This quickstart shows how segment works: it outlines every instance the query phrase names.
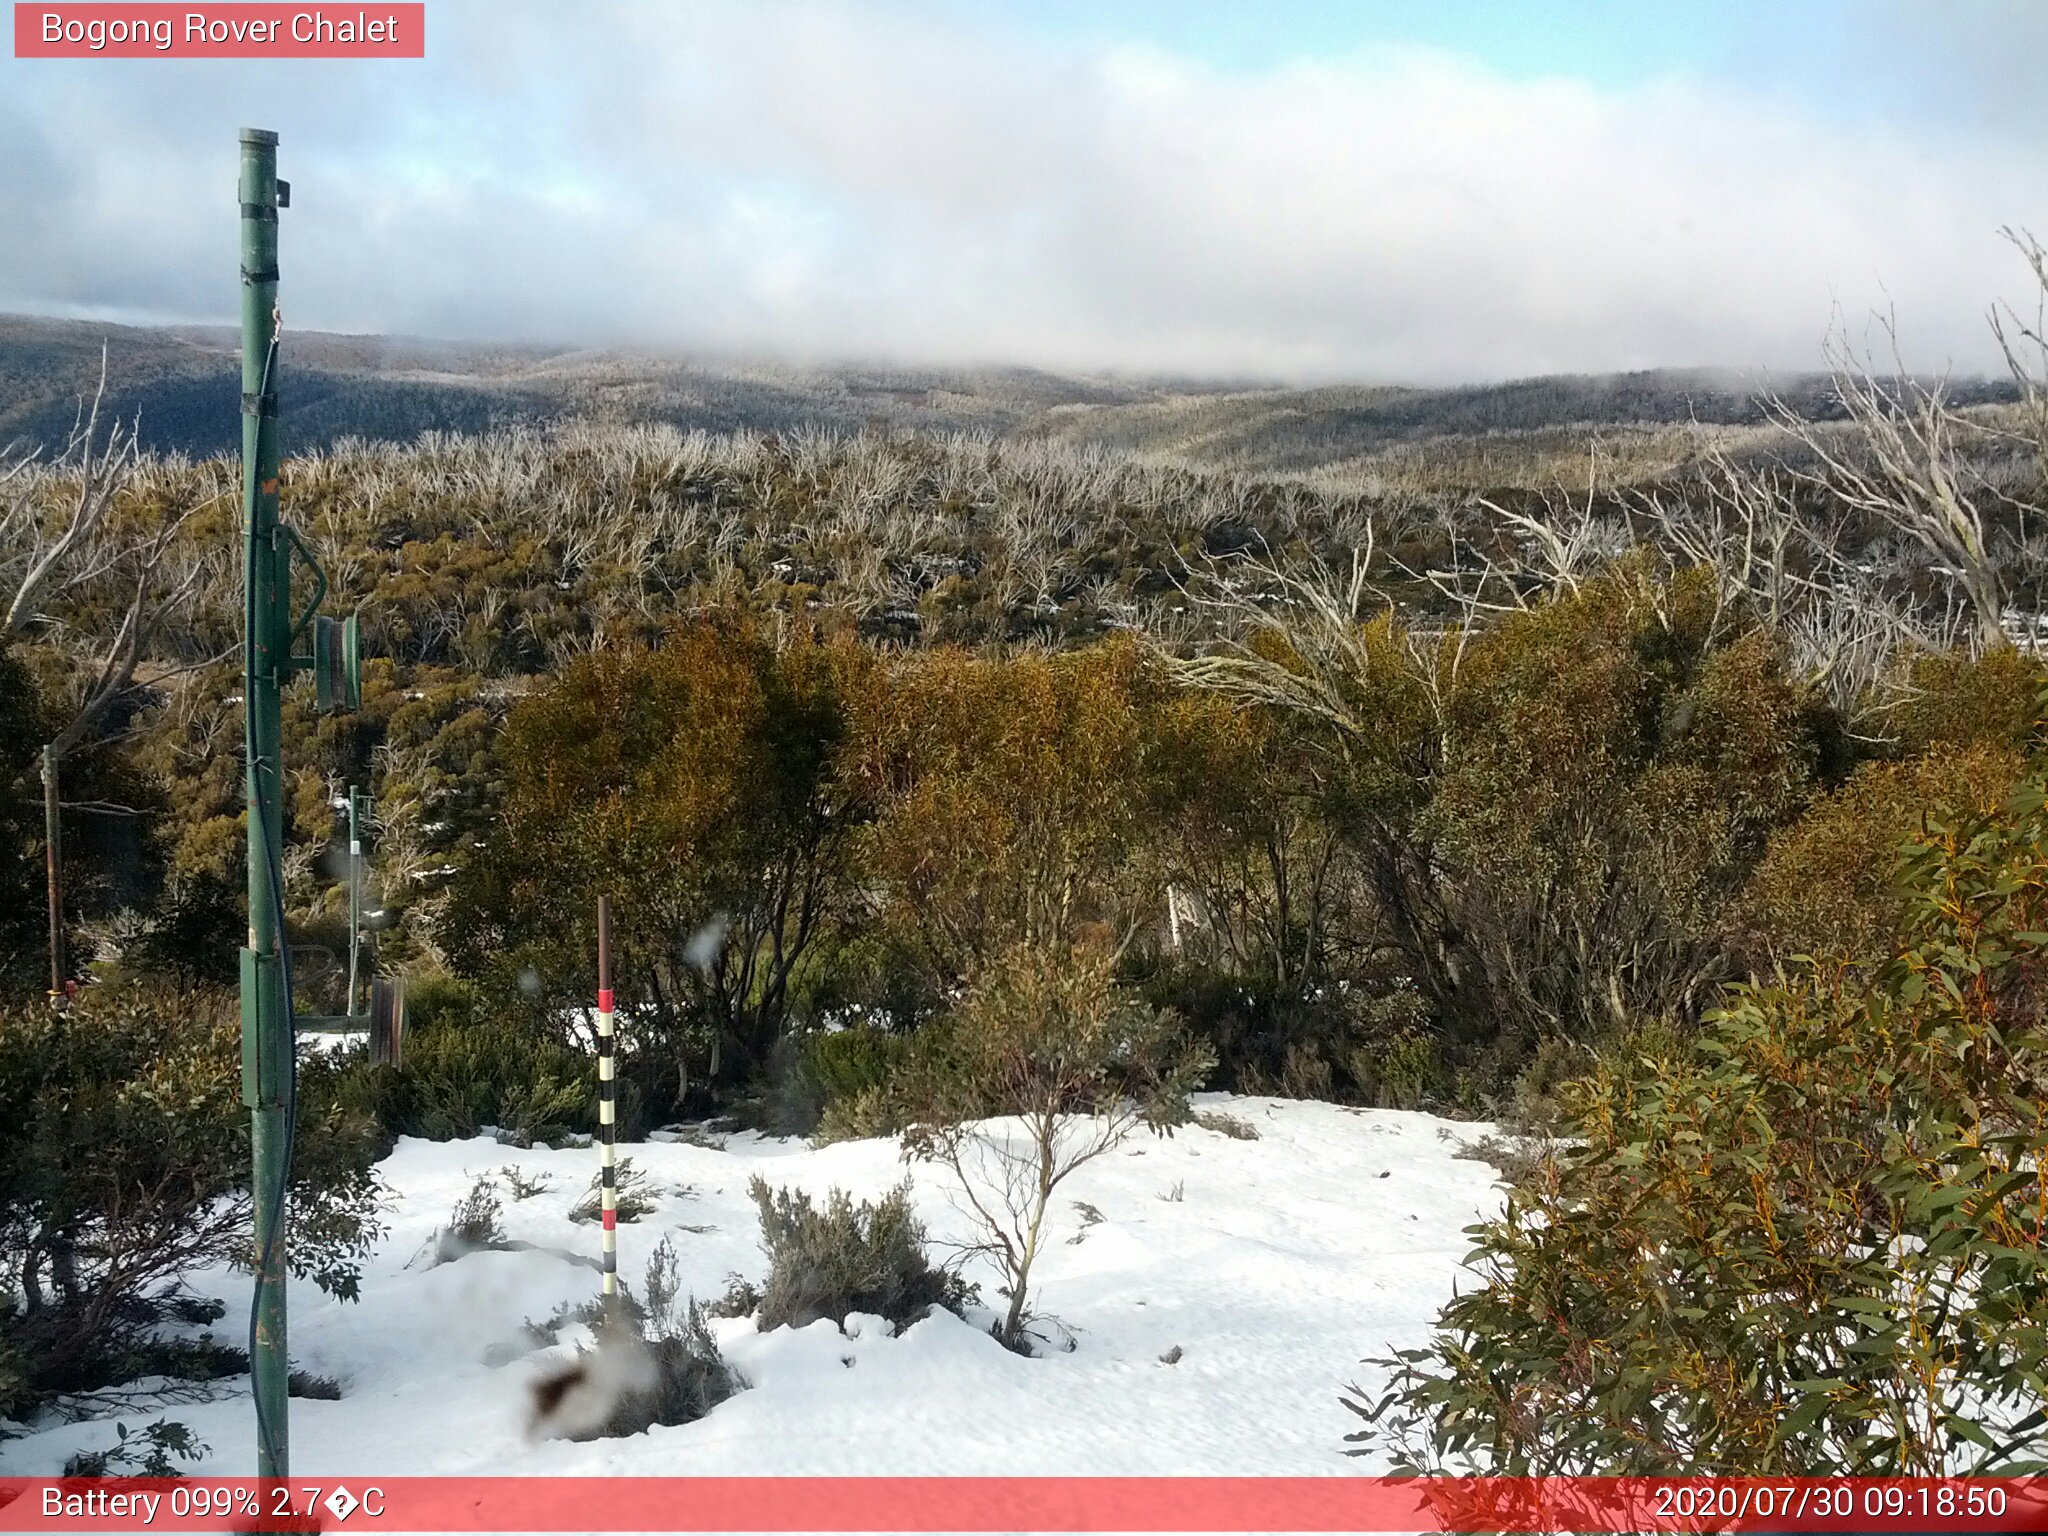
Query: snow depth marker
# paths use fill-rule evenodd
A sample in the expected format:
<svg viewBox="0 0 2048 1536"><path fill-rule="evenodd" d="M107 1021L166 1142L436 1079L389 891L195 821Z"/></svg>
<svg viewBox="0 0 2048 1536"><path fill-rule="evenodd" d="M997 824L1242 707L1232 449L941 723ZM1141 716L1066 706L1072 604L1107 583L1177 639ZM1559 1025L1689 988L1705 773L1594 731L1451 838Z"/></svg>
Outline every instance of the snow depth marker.
<svg viewBox="0 0 2048 1536"><path fill-rule="evenodd" d="M608 1305L614 1304L617 1292L616 1214L616 1086L614 1056L614 999L612 987L610 903L608 896L598 896L598 999L597 1010L599 1139L601 1146L600 1200L603 1253L603 1294Z"/></svg>

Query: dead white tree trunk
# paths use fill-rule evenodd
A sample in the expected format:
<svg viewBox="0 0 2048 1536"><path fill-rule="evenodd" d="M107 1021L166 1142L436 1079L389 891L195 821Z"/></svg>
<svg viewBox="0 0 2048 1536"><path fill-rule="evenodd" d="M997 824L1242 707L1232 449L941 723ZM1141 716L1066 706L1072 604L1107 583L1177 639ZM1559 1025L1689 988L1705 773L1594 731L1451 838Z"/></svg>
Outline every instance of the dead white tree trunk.
<svg viewBox="0 0 2048 1536"><path fill-rule="evenodd" d="M1837 500L1850 511L1887 525L1921 548L1955 582L1971 614L1976 648L1988 648L2003 642L2007 589L2000 556L1985 525L1984 504L1991 496L1971 462L1971 449L1983 446L1988 429L1949 404L1944 381L1927 382L1908 373L1899 357L1894 324L1888 317L1881 323L1892 352L1893 376L1881 379L1869 358L1858 355L1839 333L1826 347L1835 390L1854 430L1846 435L1827 431L1776 396L1766 399L1767 410L1816 467L1793 466L1791 478Z"/></svg>

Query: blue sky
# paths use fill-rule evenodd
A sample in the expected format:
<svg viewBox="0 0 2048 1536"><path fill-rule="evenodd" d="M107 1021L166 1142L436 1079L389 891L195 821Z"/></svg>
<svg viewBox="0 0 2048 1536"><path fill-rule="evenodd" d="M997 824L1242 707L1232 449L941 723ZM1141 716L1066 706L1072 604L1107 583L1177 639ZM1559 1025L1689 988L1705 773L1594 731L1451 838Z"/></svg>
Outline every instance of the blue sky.
<svg viewBox="0 0 2048 1536"><path fill-rule="evenodd" d="M677 346L752 354L1383 381L1465 379L1662 365L1811 368L1828 327L1892 308L1916 366L1993 367L1985 306L2022 293L2001 225L2048 230L2048 124L2037 104L2048 0L1842 0L1509 4L1462 0L1266 0L1263 4L962 0L429 0L429 57L422 63L0 61L0 203L25 214L0 225L0 308L127 318L226 319L233 311L217 189L240 124L276 127L300 200L285 238L299 323L350 330Z"/></svg>
<svg viewBox="0 0 2048 1536"><path fill-rule="evenodd" d="M1824 48L1853 27L1855 9L1836 0L1777 5L1741 0L1694 4L1576 0L1520 4L1485 0L1276 0L1257 6L1163 0L984 0L985 8L1045 38L1147 42L1233 70L1258 70L1301 58L1321 58L1390 45L1428 46L1472 57L1514 78L1567 75L1606 85L1628 84L1657 73L1678 70L1767 74L1773 53Z"/></svg>
<svg viewBox="0 0 2048 1536"><path fill-rule="evenodd" d="M1919 47L1925 33L2000 23L2011 0L1922 0L1918 7L1875 0L1418 0L1272 0L1265 5L1141 0L964 0L1046 40L1150 44L1234 72L1255 72L1292 62L1403 47L1432 48L1475 61L1511 79L1568 78L1611 89L1677 74L1721 81L1758 93L1798 97L1843 117L1923 111L1931 118L1961 103L1940 103L1930 88L1945 75L1943 52Z"/></svg>

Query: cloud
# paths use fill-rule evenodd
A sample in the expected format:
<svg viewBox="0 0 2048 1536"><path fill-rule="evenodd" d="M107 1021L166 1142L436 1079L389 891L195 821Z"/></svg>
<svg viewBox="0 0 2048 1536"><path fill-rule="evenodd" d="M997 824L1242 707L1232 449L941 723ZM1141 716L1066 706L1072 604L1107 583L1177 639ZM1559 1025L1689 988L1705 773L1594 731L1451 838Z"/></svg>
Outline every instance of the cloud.
<svg viewBox="0 0 2048 1536"><path fill-rule="evenodd" d="M0 223L0 306L225 318L233 313L233 131L244 122L279 128L296 202L283 232L288 319L322 328L685 346L734 352L1334 379L1446 380L1690 363L1810 368L1831 315L1893 305L1916 365L1995 366L1983 311L2025 275L1996 234L2008 222L2048 229L2048 136L1935 98L1893 121L1714 79L1661 76L1623 88L1508 78L1454 54L1391 47L1232 72L1153 48L1028 38L990 13L900 4L433 5L425 64L0 63L0 203L20 215ZM1979 16L1982 54L2001 54L1999 31Z"/></svg>

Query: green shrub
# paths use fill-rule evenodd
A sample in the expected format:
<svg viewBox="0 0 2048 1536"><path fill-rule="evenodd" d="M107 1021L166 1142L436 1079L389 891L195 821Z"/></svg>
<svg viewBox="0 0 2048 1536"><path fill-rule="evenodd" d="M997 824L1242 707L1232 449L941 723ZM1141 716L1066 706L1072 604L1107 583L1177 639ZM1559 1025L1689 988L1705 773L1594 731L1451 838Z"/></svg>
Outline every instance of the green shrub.
<svg viewBox="0 0 2048 1536"><path fill-rule="evenodd" d="M389 1136L404 1134L439 1140L469 1138L492 1126L506 1143L517 1146L556 1141L594 1126L596 1095L595 1059L543 1033L512 1013L485 1005L467 984L437 980L408 997L408 1021L400 1067L374 1066L360 1052L341 1065L337 1093L353 1106L373 1115Z"/></svg>
<svg viewBox="0 0 2048 1536"><path fill-rule="evenodd" d="M847 856L863 807L839 766L848 695L876 664L858 645L791 635L780 645L743 611L679 622L656 649L611 646L577 659L513 706L501 737L506 779L502 817L463 875L447 926L450 951L465 974L491 979L509 993L511 978L526 978L542 1011L587 1004L594 989L596 896L613 896L617 966L651 1010L635 1023L659 1080L661 1110L683 1112L696 1084L742 1088L766 1066L785 1031L801 965L830 934L854 890Z"/></svg>
<svg viewBox="0 0 2048 1536"><path fill-rule="evenodd" d="M1960 751L1972 748L2025 749L2033 739L2043 689L2048 686L2048 669L2038 657L2003 644L1975 656L1960 652L1931 653L1915 658L1907 672L1908 695L1886 721L1904 753L1912 755L1938 748Z"/></svg>
<svg viewBox="0 0 2048 1536"><path fill-rule="evenodd" d="M1228 966L1196 964L1184 959L1154 977L1144 989L1148 997L1186 1021L1187 1033L1216 1058L1212 1086L1247 1095L1322 1099L1392 1108L1448 1107L1456 1070L1444 1056L1427 1001L1415 987L1374 967L1357 966L1341 984L1332 979L1311 987L1297 980L1279 984L1270 974L1240 975Z"/></svg>
<svg viewBox="0 0 2048 1536"><path fill-rule="evenodd" d="M874 1112L909 1044L909 1038L867 1023L846 1028L806 1030L786 1038L771 1061L767 1080L759 1098L759 1120L763 1130L782 1135L818 1135L821 1142L885 1133L893 1127L873 1123L887 1117Z"/></svg>
<svg viewBox="0 0 2048 1536"><path fill-rule="evenodd" d="M898 1135L906 1127L909 1108L903 1086L928 1072L946 1049L944 1029L930 1025L898 1033L865 1026L813 1037L821 1108L813 1134L815 1144Z"/></svg>
<svg viewBox="0 0 2048 1536"><path fill-rule="evenodd" d="M0 1377L16 1383L0 1416L18 1416L51 1394L89 1390L161 1369L204 1374L219 1345L164 1339L161 1328L217 1317L216 1309L192 1305L183 1277L211 1265L250 1262L249 1115L242 1103L239 1013L231 994L109 986L91 988L61 1015L40 1004L0 1014L0 1266L18 1289L14 1308L0 1313ZM292 1176L291 1270L343 1299L354 1299L361 1259L377 1234L374 1126L333 1100L333 1073L311 1061L301 1072Z"/></svg>
<svg viewBox="0 0 2048 1536"><path fill-rule="evenodd" d="M1457 1037L1522 1039L1525 1049L1556 1033L1585 1041L1646 1016L1689 1022L1739 970L1735 948L1741 889L1772 831L1794 818L1816 789L1831 720L1790 677L1780 646L1764 632L1727 623L1711 571L1662 572L1638 558L1476 636L1456 672L1446 710L1444 753L1418 826L1429 865L1411 872L1407 910L1427 915L1403 946L1412 971Z"/></svg>
<svg viewBox="0 0 2048 1536"><path fill-rule="evenodd" d="M41 694L15 643L0 639L0 742L7 744L0 756L0 1000L30 998L46 983L47 965L40 965L42 862L36 845L40 834L40 816L29 792L35 782L30 770L36 744L46 739Z"/></svg>
<svg viewBox="0 0 2048 1536"><path fill-rule="evenodd" d="M210 868L193 871L172 870L149 910L120 927L118 963L100 968L119 978L171 980L184 984L236 985L239 976L237 953L246 936L246 903L240 870L228 872Z"/></svg>
<svg viewBox="0 0 2048 1536"><path fill-rule="evenodd" d="M1894 879L1898 855L1930 805L1971 805L1988 810L2001 804L2025 770L2023 755L2011 745L1951 745L1938 742L1917 758L1867 764L1773 838L1751 881L1746 903L1756 935L1765 949L1779 955L1805 954L1836 957L1882 953L1906 905Z"/></svg>
<svg viewBox="0 0 2048 1536"><path fill-rule="evenodd" d="M210 1447L196 1438L186 1424L159 1418L131 1436L127 1424L116 1422L117 1440L115 1445L99 1452L78 1452L66 1460L62 1473L63 1477L105 1478L111 1476L170 1478L181 1475L172 1458L197 1461L206 1455Z"/></svg>
<svg viewBox="0 0 2048 1536"><path fill-rule="evenodd" d="M1018 945L1071 946L1127 931L1157 910L1158 885L1148 861L1154 831L1148 771L1157 708L1169 691L1137 643L1119 637L1081 650L995 658L945 648L903 658L863 693L849 716L849 766L875 816L857 847L882 932L935 1001Z"/></svg>
<svg viewBox="0 0 2048 1536"><path fill-rule="evenodd" d="M1310 803L1340 841L1287 886L1293 909L1322 908L1322 926L1293 918L1354 969L1350 991L1410 1010L1407 1016L1349 1022L1341 1005L1325 1018L1298 1001L1317 989L1296 984L1232 1001L1220 967L1200 978L1211 997L1170 998L1211 1039L1237 1086L1474 1108L1505 1095L1534 1051L1555 1037L1587 1045L1650 1017L1689 1027L1745 961L1744 887L1772 833L1790 822L1839 768L1846 751L1841 719L1794 675L1780 642L1727 601L1712 569L1678 569L1640 550L1508 613L1428 643L1390 614L1359 623L1352 593L1278 569L1263 573L1293 601L1244 614L1253 638L1180 665L1183 677L1249 708L1288 716L1289 754L1320 786ZM1206 906L1229 917L1231 889L1273 883L1256 844L1205 884L1224 893ZM1289 829L1301 849L1322 850L1318 837ZM1288 933L1286 948L1314 956L1300 934ZM1331 1009L1327 979L1317 1007Z"/></svg>
<svg viewBox="0 0 2048 1536"><path fill-rule="evenodd" d="M1416 1110L1435 1099L1446 1078L1436 1039L1419 1030L1404 1030L1375 1049L1359 1048L1352 1061L1352 1074L1366 1094L1367 1101L1381 1108Z"/></svg>
<svg viewBox="0 0 2048 1536"><path fill-rule="evenodd" d="M851 1312L881 1315L900 1329L923 1318L936 1306L959 1312L973 1292L957 1276L931 1263L926 1254L924 1230L912 1211L907 1180L876 1203L855 1204L844 1190L833 1190L821 1210L799 1189L773 1189L757 1174L748 1189L759 1210L762 1245L770 1260L770 1273L762 1289L757 1318L763 1332L782 1326L801 1327L825 1317L842 1326Z"/></svg>
<svg viewBox="0 0 2048 1536"><path fill-rule="evenodd" d="M902 1037L870 1026L858 1026L838 1030L814 1032L805 1039L804 1068L827 1104L884 1086L901 1060Z"/></svg>
<svg viewBox="0 0 2048 1536"><path fill-rule="evenodd" d="M1809 966L1774 984L1736 988L1694 1041L1609 1057L1567 1093L1566 1139L1513 1181L1506 1215L1473 1228L1480 1281L1444 1309L1431 1345L1381 1362L1393 1383L1377 1403L1351 1402L1369 1422L1353 1439L1411 1469L1523 1474L2022 1474L2048 1466L2048 1427L2039 1408L2048 1360L2048 1053L2038 1008L2048 965L2048 791L2037 778L1992 812L1967 806L1931 816L1900 867L1910 903L1890 958L1866 967Z"/></svg>
<svg viewBox="0 0 2048 1536"><path fill-rule="evenodd" d="M1511 1135L1554 1137L1564 1112L1564 1103L1574 1083L1585 1077L1601 1059L1628 1060L1685 1051L1691 1031L1668 1021L1654 1021L1605 1033L1589 1043L1550 1038L1539 1045L1516 1076L1509 1092L1493 1102L1491 1114Z"/></svg>
<svg viewBox="0 0 2048 1536"><path fill-rule="evenodd" d="M11 1326L15 1320L17 1305L12 1296L0 1296L0 1418L13 1417L34 1400L30 1389L34 1363L24 1348L11 1337Z"/></svg>
<svg viewBox="0 0 2048 1536"><path fill-rule="evenodd" d="M878 1086L865 1089L849 1097L833 1101L825 1106L813 1135L814 1143L821 1146L840 1141L867 1139L894 1135L904 1127L899 1101L890 1088Z"/></svg>

